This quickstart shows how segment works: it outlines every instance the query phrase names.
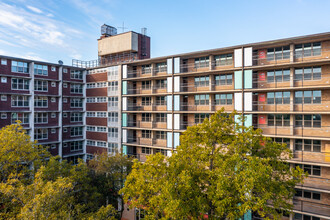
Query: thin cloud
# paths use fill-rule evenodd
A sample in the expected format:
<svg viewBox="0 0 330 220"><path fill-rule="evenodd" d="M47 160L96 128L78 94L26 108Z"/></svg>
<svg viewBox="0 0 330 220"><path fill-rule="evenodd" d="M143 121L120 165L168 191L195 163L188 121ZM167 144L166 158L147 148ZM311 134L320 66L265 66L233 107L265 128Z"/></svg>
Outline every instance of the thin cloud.
<svg viewBox="0 0 330 220"><path fill-rule="evenodd" d="M39 9L35 7L31 6L27 6L27 8L36 13L41 14L44 12Z"/></svg>

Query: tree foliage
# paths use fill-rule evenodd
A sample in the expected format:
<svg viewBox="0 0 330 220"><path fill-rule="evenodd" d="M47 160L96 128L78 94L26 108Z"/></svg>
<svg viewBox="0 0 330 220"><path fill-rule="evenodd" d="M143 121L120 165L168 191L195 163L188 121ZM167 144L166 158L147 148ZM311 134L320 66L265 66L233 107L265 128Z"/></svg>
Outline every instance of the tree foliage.
<svg viewBox="0 0 330 220"><path fill-rule="evenodd" d="M261 135L261 130L242 126L243 122L236 123L234 119L235 112L229 115L220 110L202 123L188 128L181 136L180 141L181 143L176 152L169 158L159 154L149 156L144 164L135 161L131 172L128 176L124 187L121 191L124 195L124 199L132 206L146 210L150 219L203 219L206 213L209 219L236 219L241 217L249 211L256 212L263 217L279 217L279 210L292 210L292 205L290 201L295 193L294 189L295 185L303 181L303 171L298 168L291 168L284 160L292 157L291 151L283 144L276 143Z"/></svg>

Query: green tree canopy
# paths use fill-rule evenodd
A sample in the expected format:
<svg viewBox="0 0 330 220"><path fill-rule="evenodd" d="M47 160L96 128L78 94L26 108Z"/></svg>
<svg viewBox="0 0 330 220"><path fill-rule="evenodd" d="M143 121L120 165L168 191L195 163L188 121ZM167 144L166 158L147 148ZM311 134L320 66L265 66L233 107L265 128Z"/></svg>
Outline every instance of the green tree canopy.
<svg viewBox="0 0 330 220"><path fill-rule="evenodd" d="M144 164L135 160L132 172L128 175L125 186L121 191L124 195L124 199L132 206L146 210L150 219L164 218L169 219L201 219L207 214L210 219L236 219L241 217L249 211L256 212L263 217L273 216L279 217L279 210L291 210L292 206L290 202L295 192L294 189L295 185L303 181L303 171L298 168L292 168L284 160L292 157L291 151L283 144L276 143L261 135L261 130L242 126L242 122L236 123L234 119L235 112L229 115L220 110L202 123L188 128L180 137L181 144L170 158L159 154L149 156Z"/></svg>

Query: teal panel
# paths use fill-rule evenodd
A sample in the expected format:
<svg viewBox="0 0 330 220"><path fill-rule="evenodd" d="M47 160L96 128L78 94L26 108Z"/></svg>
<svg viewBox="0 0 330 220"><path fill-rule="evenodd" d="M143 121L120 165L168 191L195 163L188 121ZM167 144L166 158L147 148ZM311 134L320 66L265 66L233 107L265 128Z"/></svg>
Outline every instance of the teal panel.
<svg viewBox="0 0 330 220"><path fill-rule="evenodd" d="M252 74L252 70L245 70L244 73L244 88L247 89L252 89L252 78L253 80Z"/></svg>
<svg viewBox="0 0 330 220"><path fill-rule="evenodd" d="M180 133L174 133L174 148L175 148L180 145Z"/></svg>
<svg viewBox="0 0 330 220"><path fill-rule="evenodd" d="M172 132L167 132L167 146L168 148L172 148Z"/></svg>
<svg viewBox="0 0 330 220"><path fill-rule="evenodd" d="M234 76L235 89L242 89L242 71L235 71Z"/></svg>
<svg viewBox="0 0 330 220"><path fill-rule="evenodd" d="M125 145L122 146L123 152L124 153L122 154L127 155L127 146Z"/></svg>
<svg viewBox="0 0 330 220"><path fill-rule="evenodd" d="M123 127L127 127L127 113L123 113L122 116L122 125Z"/></svg>
<svg viewBox="0 0 330 220"><path fill-rule="evenodd" d="M179 95L175 95L174 98L174 111L180 111L180 96Z"/></svg>
<svg viewBox="0 0 330 220"><path fill-rule="evenodd" d="M245 115L245 119L244 124L245 127L249 127L252 126L252 114L247 114L249 115Z"/></svg>
<svg viewBox="0 0 330 220"><path fill-rule="evenodd" d="M168 111L172 111L172 96L170 95L171 96L167 96L167 109Z"/></svg>
<svg viewBox="0 0 330 220"><path fill-rule="evenodd" d="M244 214L244 220L252 220L252 213L250 209L248 212Z"/></svg>
<svg viewBox="0 0 330 220"><path fill-rule="evenodd" d="M123 81L122 84L122 94L125 95L127 94L127 81Z"/></svg>
<svg viewBox="0 0 330 220"><path fill-rule="evenodd" d="M235 122L239 124L241 123L240 118L239 120L240 115L235 115Z"/></svg>

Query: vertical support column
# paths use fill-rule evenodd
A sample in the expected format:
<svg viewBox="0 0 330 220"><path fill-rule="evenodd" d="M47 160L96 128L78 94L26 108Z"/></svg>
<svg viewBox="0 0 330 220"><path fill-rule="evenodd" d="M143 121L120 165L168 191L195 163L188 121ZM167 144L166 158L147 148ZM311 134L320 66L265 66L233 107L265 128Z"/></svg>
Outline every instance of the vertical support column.
<svg viewBox="0 0 330 220"><path fill-rule="evenodd" d="M59 131L59 140L60 142L58 148L58 153L61 159L63 155L63 117L63 89L62 91L63 85L63 66L61 65L58 70L58 80L59 78L58 91L59 99L58 103L59 103L58 107L59 113L58 117Z"/></svg>
<svg viewBox="0 0 330 220"><path fill-rule="evenodd" d="M293 63L295 60L294 48L294 44L290 44L290 63Z"/></svg>
<svg viewBox="0 0 330 220"><path fill-rule="evenodd" d="M34 106L34 62L30 62L32 63L29 63L29 73L31 77L31 79L29 85L29 92L31 95L29 100L29 104L30 112L31 112L29 116L29 122L31 130L30 131L30 136L32 141L34 141Z"/></svg>
<svg viewBox="0 0 330 220"><path fill-rule="evenodd" d="M294 69L292 66L290 69L290 87L294 87L295 85L295 80Z"/></svg>
<svg viewBox="0 0 330 220"><path fill-rule="evenodd" d="M86 163L87 157L86 140L86 139L86 70L82 72L83 76L83 159Z"/></svg>
<svg viewBox="0 0 330 220"><path fill-rule="evenodd" d="M155 74L155 69L156 65L157 64L153 63L151 65L151 75L154 76ZM153 88L153 87L152 86L152 88Z"/></svg>
<svg viewBox="0 0 330 220"><path fill-rule="evenodd" d="M290 112L293 112L294 110L294 95L295 95L293 90L291 91L290 92Z"/></svg>
<svg viewBox="0 0 330 220"><path fill-rule="evenodd" d="M291 114L290 115L290 135L294 135L294 129L295 117L294 119L295 115Z"/></svg>
<svg viewBox="0 0 330 220"><path fill-rule="evenodd" d="M119 151L123 153L122 142L122 80L124 77L126 72L126 78L127 76L127 65L118 65L118 79L117 77L118 83L118 111L118 145ZM127 101L126 104L127 106Z"/></svg>
<svg viewBox="0 0 330 220"><path fill-rule="evenodd" d="M209 94L209 111L212 111L213 110L214 100L214 94Z"/></svg>
<svg viewBox="0 0 330 220"><path fill-rule="evenodd" d="M214 61L213 63L214 59L214 55L210 55L209 58L209 69L210 71L214 69Z"/></svg>
<svg viewBox="0 0 330 220"><path fill-rule="evenodd" d="M209 91L213 91L214 89L215 84L214 75L210 74L212 75L209 75L209 81L210 79L209 84Z"/></svg>

